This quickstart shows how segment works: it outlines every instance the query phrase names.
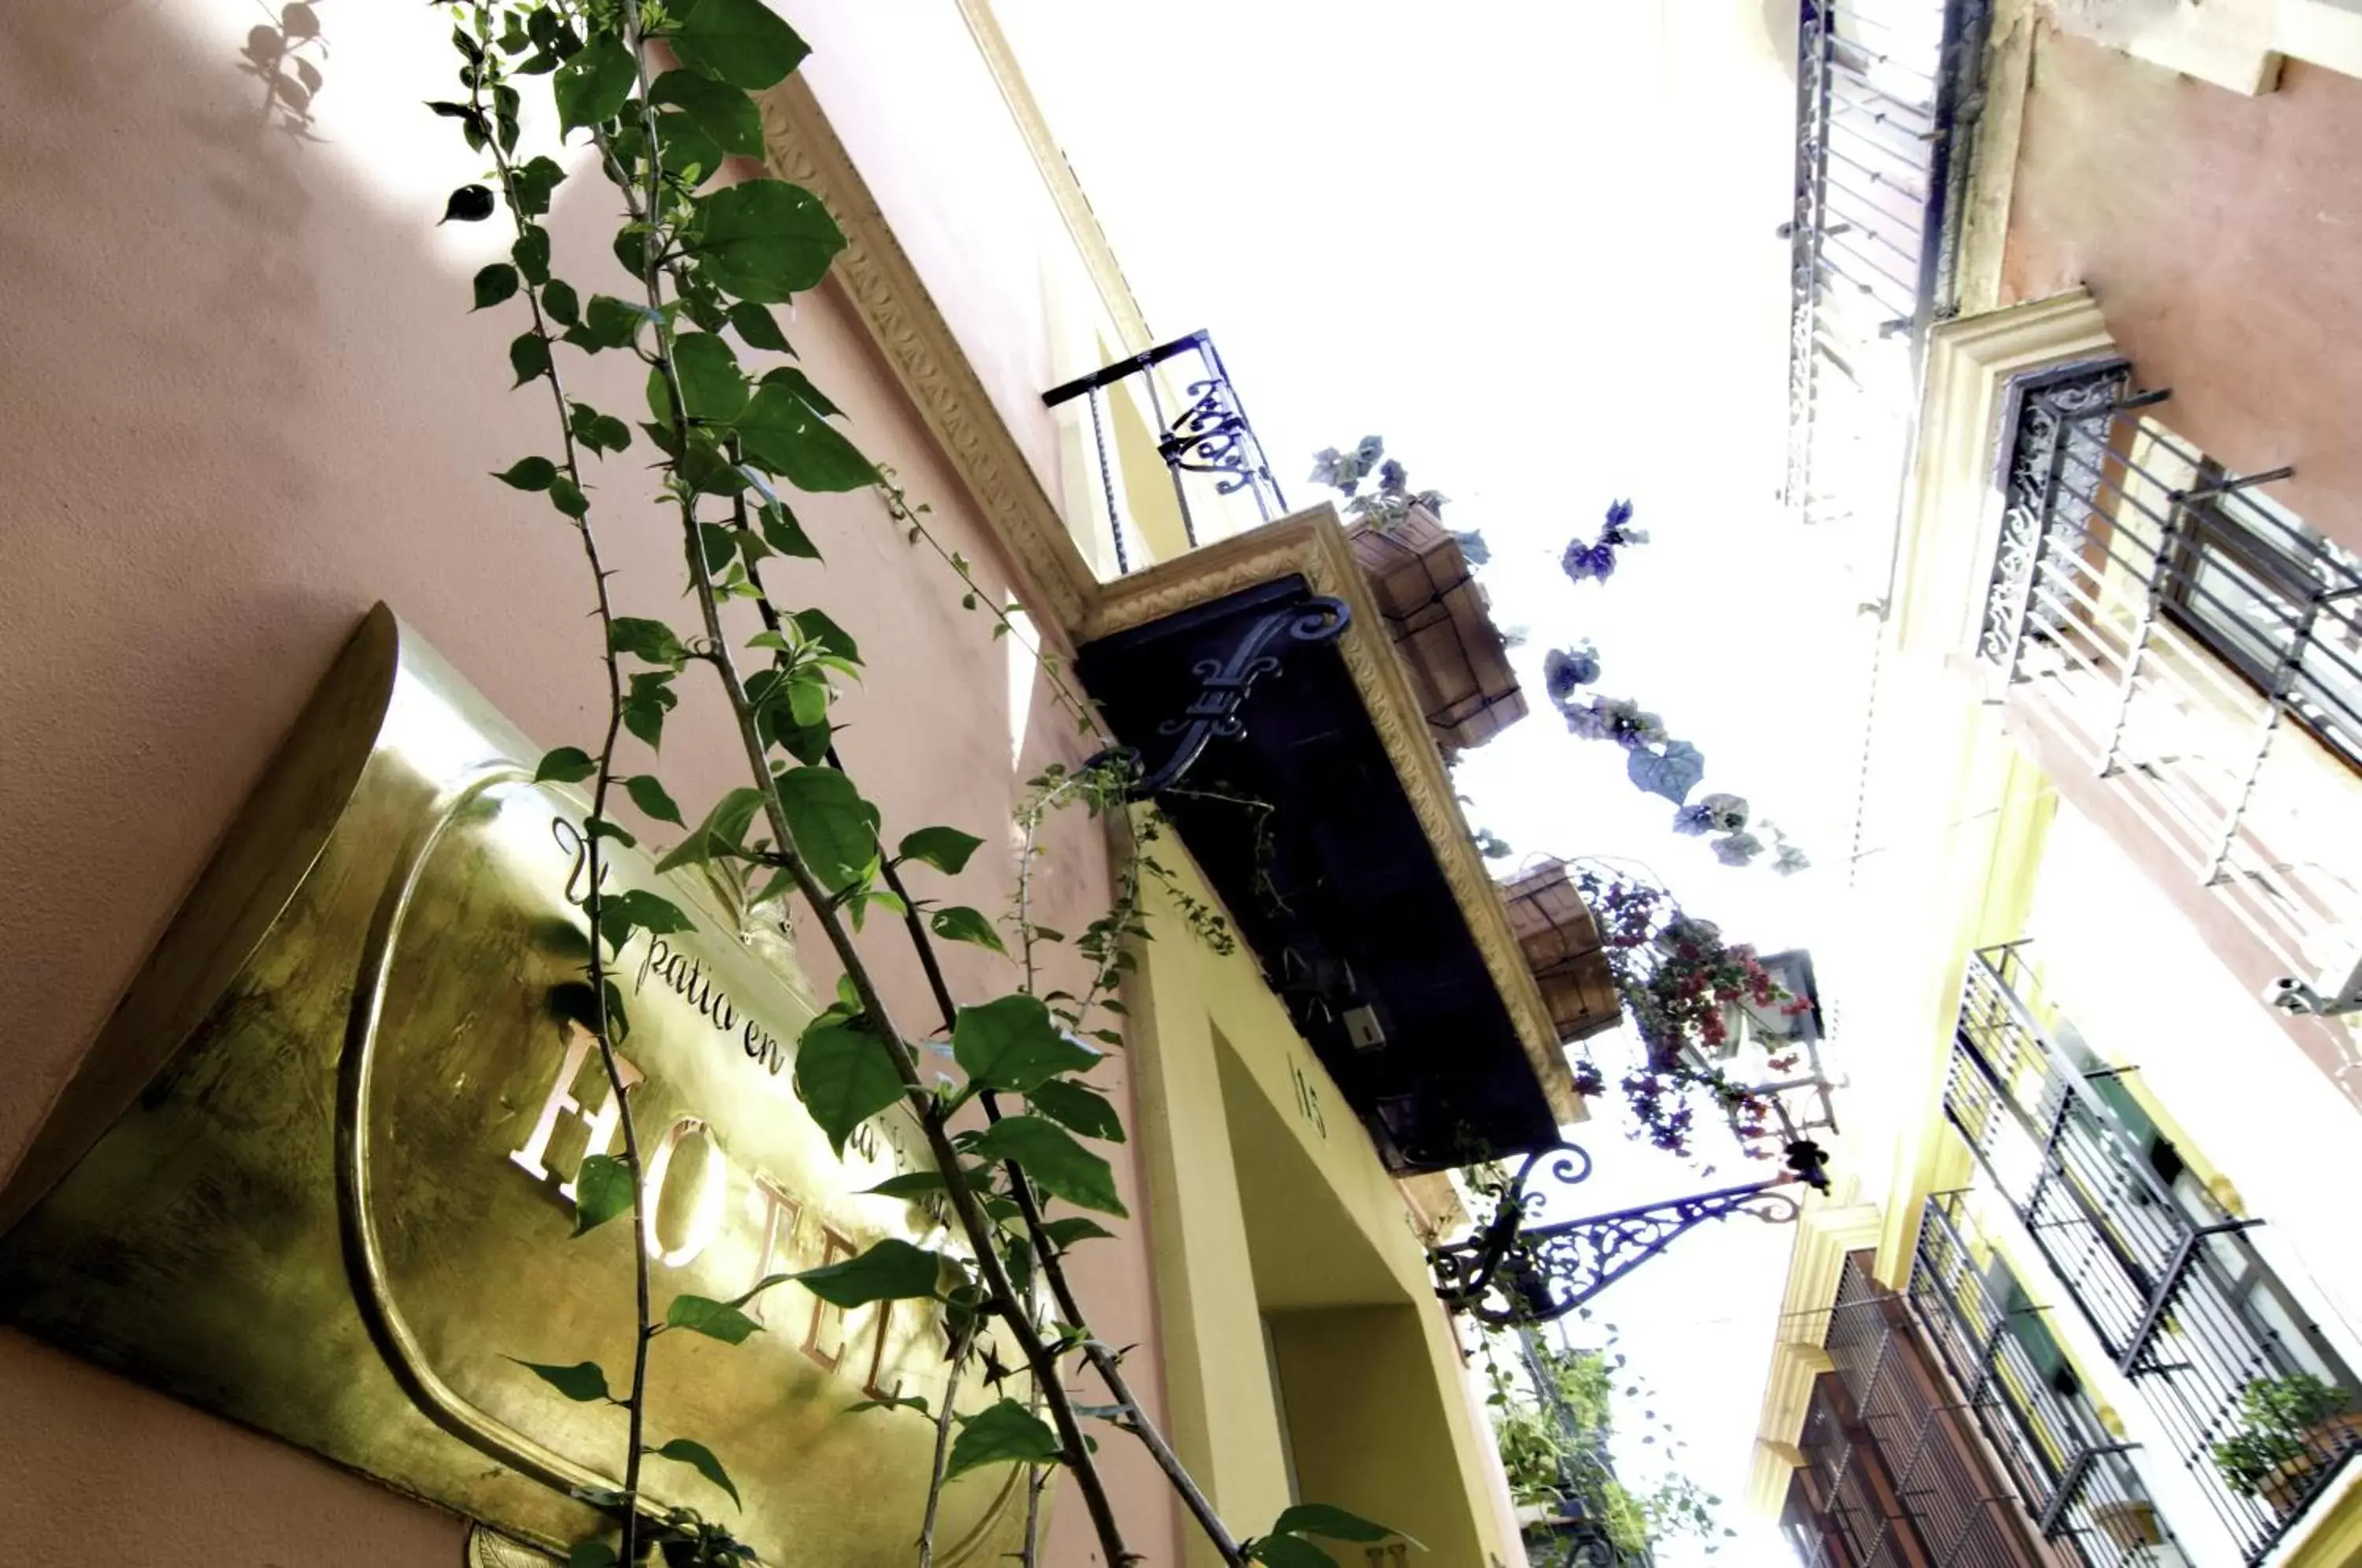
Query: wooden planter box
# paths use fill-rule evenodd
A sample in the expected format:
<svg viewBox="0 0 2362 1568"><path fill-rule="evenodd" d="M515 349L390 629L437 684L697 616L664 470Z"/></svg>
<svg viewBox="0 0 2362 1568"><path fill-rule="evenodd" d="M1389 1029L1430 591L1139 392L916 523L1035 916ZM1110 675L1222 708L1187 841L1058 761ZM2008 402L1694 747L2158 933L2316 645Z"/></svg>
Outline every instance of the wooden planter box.
<svg viewBox="0 0 2362 1568"><path fill-rule="evenodd" d="M1614 1027L1621 1019L1621 1003L1598 925L1568 876L1563 862L1550 859L1501 886L1511 925L1540 989L1562 1043L1573 1043Z"/></svg>
<svg viewBox="0 0 2362 1568"><path fill-rule="evenodd" d="M1384 614L1393 644L1405 665L1434 739L1447 754L1481 744L1529 711L1510 666L1506 643L1492 622L1485 593L1475 582L1460 544L1428 510L1414 505L1401 525L1385 531L1363 522L1349 530L1352 547Z"/></svg>

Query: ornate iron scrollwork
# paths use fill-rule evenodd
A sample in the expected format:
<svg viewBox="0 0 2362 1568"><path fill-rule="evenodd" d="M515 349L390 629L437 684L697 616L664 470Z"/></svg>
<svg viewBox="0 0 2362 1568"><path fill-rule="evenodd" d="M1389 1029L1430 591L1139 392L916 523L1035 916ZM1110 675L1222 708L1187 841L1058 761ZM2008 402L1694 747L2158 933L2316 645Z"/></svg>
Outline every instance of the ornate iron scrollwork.
<svg viewBox="0 0 2362 1568"><path fill-rule="evenodd" d="M1789 1145L1785 1174L1760 1181L1560 1222L1531 1225L1547 1209L1547 1193L1528 1187L1537 1168L1549 1161L1549 1174L1562 1186L1576 1186L1591 1174L1591 1158L1579 1147L1566 1143L1528 1157L1487 1225L1467 1240L1429 1249L1437 1295L1451 1309L1493 1328L1536 1324L1562 1318L1663 1251L1678 1237L1700 1223L1744 1213L1774 1224L1794 1221L1802 1210L1797 1198L1781 1188L1798 1182L1826 1189L1825 1155L1818 1145L1801 1140Z"/></svg>
<svg viewBox="0 0 2362 1568"><path fill-rule="evenodd" d="M1136 747L1119 748L1132 756L1141 776L1130 790L1134 799L1149 798L1175 785L1215 739L1237 739L1246 730L1240 712L1257 680L1280 671L1283 649L1335 641L1351 623L1351 609L1342 600L1319 595L1271 611L1252 621L1226 657L1198 659L1191 668L1200 689L1181 713L1160 722L1157 733L1173 740L1172 749L1153 771L1147 770ZM1095 765L1111 754L1103 753L1090 760Z"/></svg>
<svg viewBox="0 0 2362 1568"><path fill-rule="evenodd" d="M1192 402L1181 412L1159 441L1160 451L1168 465L1178 469L1216 475L1216 491L1226 494L1248 488L1262 479L1260 454L1225 380L1209 379L1191 382L1186 390Z"/></svg>
<svg viewBox="0 0 2362 1568"><path fill-rule="evenodd" d="M2091 491L2100 476L2109 428L2129 383L2130 365L2120 359L2031 380L2014 390L2015 409L2003 479L2006 504L1996 547L1978 651L1981 657L2014 674L2022 640L2029 631L2058 632L2065 611L2042 600L2039 591L2044 559L2079 549L2092 509Z"/></svg>

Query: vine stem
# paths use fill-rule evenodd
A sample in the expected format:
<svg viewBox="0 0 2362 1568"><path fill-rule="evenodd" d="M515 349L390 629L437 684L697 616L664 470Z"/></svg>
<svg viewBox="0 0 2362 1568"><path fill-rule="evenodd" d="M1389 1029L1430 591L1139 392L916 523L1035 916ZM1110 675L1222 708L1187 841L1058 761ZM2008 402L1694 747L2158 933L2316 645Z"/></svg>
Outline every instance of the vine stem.
<svg viewBox="0 0 2362 1568"><path fill-rule="evenodd" d="M933 1568L939 1505L944 1481L956 1394L973 1342L973 1332L963 1332L954 1349L937 1418L926 1505L918 1546L917 1568Z"/></svg>
<svg viewBox="0 0 2362 1568"><path fill-rule="evenodd" d="M592 997L595 1043L617 1116L634 1200L630 1214L635 1311L630 1396L624 1402L627 1419L627 1452L624 1463L621 1562L637 1562L647 1365L654 1334L649 1264L642 1231L646 1199L636 1125L613 1041L608 995L608 974L602 951L603 835L594 830L604 819L624 709L624 684L612 636L613 615L608 577L590 517L579 458L546 318L534 284L520 278L522 293L545 350L543 377L548 383L560 434L565 475L585 504L582 514L572 519L592 579L608 691L608 720L596 760L590 823L585 825L585 912L589 926L588 978ZM472 8L481 51L470 63L470 106L483 124L483 83L498 67L491 43L490 6L478 2ZM529 226L517 196L513 162L501 140L496 113L486 138L515 232L522 239Z"/></svg>
<svg viewBox="0 0 2362 1568"><path fill-rule="evenodd" d="M994 1228L965 1176L942 1108L921 1077L917 1055L895 1025L874 977L854 944L834 899L798 853L762 737L719 616L718 602L698 530L695 492L672 476L682 523L686 563L709 645L702 654L720 676L777 850L778 861L812 909L898 1076L923 1132L996 1312L1014 1334L1054 1419L1065 1462L1073 1472L1110 1568L1133 1562L1076 1413L1060 1379L1056 1354L1036 1331L999 1253ZM652 103L640 0L622 0L622 11L635 63L646 155L642 280L654 321L657 361L678 449L688 451L693 434L663 306L661 140Z"/></svg>

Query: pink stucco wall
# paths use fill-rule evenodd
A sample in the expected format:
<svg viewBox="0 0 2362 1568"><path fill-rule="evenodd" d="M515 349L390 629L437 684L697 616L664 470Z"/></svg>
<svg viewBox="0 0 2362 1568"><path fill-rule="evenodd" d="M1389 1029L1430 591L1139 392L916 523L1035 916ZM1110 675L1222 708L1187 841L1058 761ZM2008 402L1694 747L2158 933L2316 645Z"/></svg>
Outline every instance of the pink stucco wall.
<svg viewBox="0 0 2362 1568"><path fill-rule="evenodd" d="M509 392L503 345L522 323L469 319L467 281L492 237L435 227L442 188L472 176L474 159L415 104L443 85L442 24L427 8L326 0L317 140L274 129L237 54L259 11L215 0L0 8L0 877L1 1169L12 1164L334 653L371 602L382 599L545 745L590 738L602 695L577 542L540 500L502 490L485 472L550 444L544 392ZM307 1562L359 1550L388 1567L457 1562L459 1523L12 1335L0 1335L0 1529L32 1561ZM811 499L798 510L829 560L774 578L789 600L822 604L860 640L870 665L841 746L892 831L943 821L994 836L1024 778L1051 758L1075 759L1073 727L1037 687L1013 756L1007 647L957 607L958 588L858 495ZM995 592L1010 576L958 483L838 296L825 290L803 301L790 328L805 365L844 407L865 448L893 464ZM676 528L642 502L646 476L630 456L608 462L598 498L623 613L678 616ZM692 812L734 778L718 694L692 680L664 751L672 792ZM1142 1242L1135 1227L1083 1283L1105 1336L1119 1344L1153 1340ZM1096 830L1070 823L1055 847L1043 918L1076 931L1104 905L1108 867ZM608 204L583 179L562 189L555 219L561 267L586 293L622 282L604 254ZM1106 1451L1140 1541L1164 1558L1175 1529L1160 1488L1128 1444ZM642 405L638 368L612 356L569 367L577 394L627 416ZM965 902L999 908L1013 862L1004 847L978 857L958 889ZM872 938L905 1017L925 1018L915 964L887 933ZM990 955L954 950L954 981L971 995L1009 981ZM1057 1561L1087 1562L1077 1508L1060 1510ZM810 931L802 944L823 985L833 977ZM1153 1392L1153 1356L1132 1364Z"/></svg>
<svg viewBox="0 0 2362 1568"><path fill-rule="evenodd" d="M2173 389L2162 420L2234 470L2254 472L2292 464L2295 477L2273 490L2321 533L2362 549L2362 447L2353 437L2362 412L2362 270L2354 265L2362 226L2362 81L2291 61L2276 93L2245 97L2046 28L2036 35L2005 253L2006 298L2031 300L2085 283L2145 386Z"/></svg>

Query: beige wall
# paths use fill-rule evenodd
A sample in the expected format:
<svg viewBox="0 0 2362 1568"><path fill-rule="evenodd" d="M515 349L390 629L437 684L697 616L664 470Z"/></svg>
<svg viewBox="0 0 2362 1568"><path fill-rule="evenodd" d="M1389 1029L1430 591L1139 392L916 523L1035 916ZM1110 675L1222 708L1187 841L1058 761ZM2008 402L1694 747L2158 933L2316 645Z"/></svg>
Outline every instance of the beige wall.
<svg viewBox="0 0 2362 1568"><path fill-rule="evenodd" d="M315 140L275 129L237 56L258 12L226 0L166 0L145 6L10 6L0 13L0 313L10 323L0 378L0 731L9 742L0 778L0 942L12 955L0 992L9 1094L0 1098L0 1166L11 1165L332 655L372 601L389 602L528 733L547 745L590 737L602 697L578 547L553 512L483 476L551 440L542 392L508 392L503 345L521 322L468 318L468 276L495 251L493 226L436 228L443 190L474 175L475 159L416 105L446 82L445 27L426 7L326 0ZM14 1337L0 1358L0 1523L27 1561L312 1562L367 1543L386 1565L455 1562L459 1524ZM811 498L798 510L830 559L772 579L789 601L822 604L861 641L871 668L841 745L893 832L940 820L998 837L1021 780L1048 759L1076 756L1073 727L1035 684L1013 745L1009 648L957 607L957 588L858 496ZM800 301L789 333L871 455L892 462L994 592L1010 575L948 469L833 292ZM645 473L630 455L607 463L598 498L623 613L679 615L675 527L638 503ZM693 812L733 778L718 698L690 675L664 753L672 792ZM1101 1332L1119 1344L1153 1337L1139 1231L1130 1226L1083 1283ZM1065 825L1043 887L1044 920L1077 931L1105 901L1105 854L1094 832ZM555 220L562 271L587 293L622 282L605 255L606 202L580 180L561 189ZM1142 1539L1170 1539L1169 1505L1128 1443L1103 1450ZM628 417L643 406L637 368L613 357L569 367L576 394ZM907 1020L925 1021L916 967L886 932L871 938ZM999 908L1012 862L1005 848L980 856L958 886L966 902ZM996 392L1022 383L1035 290L1017 296ZM989 955L954 950L954 983L974 996L1009 980ZM1079 1509L1060 1510L1056 1561L1085 1562ZM997 276L976 279L968 326L984 329Z"/></svg>

